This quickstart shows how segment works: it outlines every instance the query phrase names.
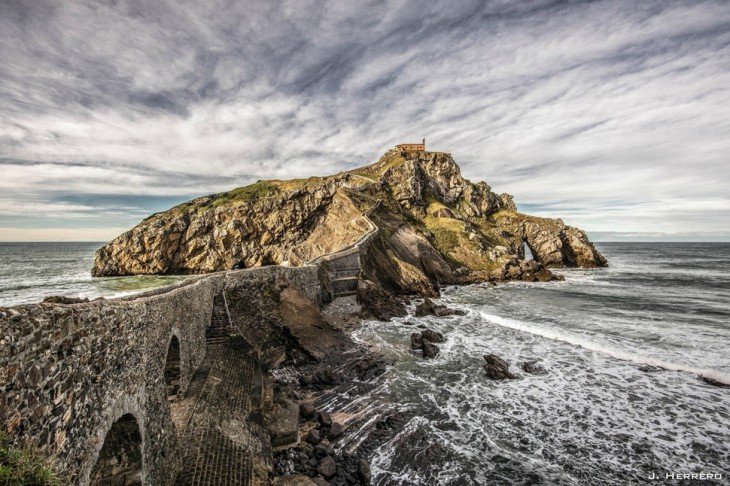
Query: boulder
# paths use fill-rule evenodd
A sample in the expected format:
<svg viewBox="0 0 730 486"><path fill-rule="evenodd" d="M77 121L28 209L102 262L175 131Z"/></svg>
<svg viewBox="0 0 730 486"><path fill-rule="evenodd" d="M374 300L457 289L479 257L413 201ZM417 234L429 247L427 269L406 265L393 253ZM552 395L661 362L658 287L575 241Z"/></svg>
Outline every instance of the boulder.
<svg viewBox="0 0 730 486"><path fill-rule="evenodd" d="M542 375L543 374L547 374L547 370L543 366L539 364L537 360L531 360L520 363L520 368L527 373L532 374Z"/></svg>
<svg viewBox="0 0 730 486"><path fill-rule="evenodd" d="M334 449L331 446L323 444L318 444L314 449L314 454L317 459L322 459L328 456L333 456L335 453Z"/></svg>
<svg viewBox="0 0 730 486"><path fill-rule="evenodd" d="M358 462L358 475L362 483L366 485L370 484L372 477L371 469L369 464L367 460L361 457Z"/></svg>
<svg viewBox="0 0 730 486"><path fill-rule="evenodd" d="M437 332L430 329L427 329L421 332L421 336L423 341L428 341L432 343L440 343L444 342L444 336L440 333Z"/></svg>
<svg viewBox="0 0 730 486"><path fill-rule="evenodd" d="M331 426L333 422L331 416L328 412L320 412L318 419L318 422L324 427L329 427Z"/></svg>
<svg viewBox="0 0 730 486"><path fill-rule="evenodd" d="M315 445L319 444L321 441L321 437L319 431L316 429L310 429L308 433L307 432L306 441L311 444Z"/></svg>
<svg viewBox="0 0 730 486"><path fill-rule="evenodd" d="M315 414L316 410L313 404L306 402L304 402L300 404L300 414L304 419L308 419L312 418Z"/></svg>
<svg viewBox="0 0 730 486"><path fill-rule="evenodd" d="M277 447L295 444L299 438L299 408L297 404L288 400L284 400L281 404L276 404L274 410L269 427L269 431L271 439L271 443L273 447Z"/></svg>
<svg viewBox="0 0 730 486"><path fill-rule="evenodd" d="M335 475L337 470L335 460L330 456L326 456L320 463L316 470L320 474L325 478L328 479Z"/></svg>
<svg viewBox="0 0 730 486"><path fill-rule="evenodd" d="M416 308L415 314L417 317L421 317L429 315L438 316L438 317L454 315L465 315L467 312L461 310L449 308L443 305L436 304L428 298L426 296L423 303L419 304Z"/></svg>
<svg viewBox="0 0 730 486"><path fill-rule="evenodd" d="M275 478L272 482L272 486L317 486L317 483L310 478L304 475L296 474L292 474L288 475Z"/></svg>
<svg viewBox="0 0 730 486"><path fill-rule="evenodd" d="M410 338L411 340L411 346L413 350L417 350L422 348L423 342L423 338L421 333L417 332L416 333L412 333Z"/></svg>
<svg viewBox="0 0 730 486"><path fill-rule="evenodd" d="M358 282L357 299L361 306L363 315L367 318L373 318L383 321L387 321L394 317L405 317L408 313L403 302L391 293L385 290L377 284L366 279L362 279Z"/></svg>
<svg viewBox="0 0 730 486"><path fill-rule="evenodd" d="M505 360L493 354L483 356L487 363L484 368L488 377L493 380L515 379L517 377L508 371L509 365Z"/></svg>
<svg viewBox="0 0 730 486"><path fill-rule="evenodd" d="M730 388L730 384L725 383L710 377L704 376L700 376L701 379L706 383L713 386L723 388Z"/></svg>
<svg viewBox="0 0 730 486"><path fill-rule="evenodd" d="M440 351L438 347L430 342L424 340L422 347L423 353L424 358L434 358L438 355Z"/></svg>
<svg viewBox="0 0 730 486"><path fill-rule="evenodd" d="M334 440L338 438L342 435L344 431L344 427L341 423L337 422L333 422L330 428L328 433L328 437L330 440Z"/></svg>

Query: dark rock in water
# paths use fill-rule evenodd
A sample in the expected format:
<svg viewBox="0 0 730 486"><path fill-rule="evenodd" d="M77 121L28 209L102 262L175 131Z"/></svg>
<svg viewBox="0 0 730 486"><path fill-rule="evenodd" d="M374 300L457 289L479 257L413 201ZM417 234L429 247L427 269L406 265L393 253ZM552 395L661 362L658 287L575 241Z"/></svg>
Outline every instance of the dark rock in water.
<svg viewBox="0 0 730 486"><path fill-rule="evenodd" d="M311 444L315 445L320 443L321 442L321 438L318 430L316 429L311 429L308 433L306 437L306 441Z"/></svg>
<svg viewBox="0 0 730 486"><path fill-rule="evenodd" d="M363 357L352 361L346 365L346 376L351 377L354 375L359 380L365 382L381 375L386 371L387 363L378 357L372 356L365 356Z"/></svg>
<svg viewBox="0 0 730 486"><path fill-rule="evenodd" d="M341 377L332 371L332 370L324 368L326 369L319 369L312 373L311 378L309 382L313 387L318 388L325 388L334 386L338 385L341 381Z"/></svg>
<svg viewBox="0 0 730 486"><path fill-rule="evenodd" d="M430 342L424 340L422 346L423 354L424 358L434 358L438 355L440 351L438 347Z"/></svg>
<svg viewBox="0 0 730 486"><path fill-rule="evenodd" d="M417 350L422 348L423 343L423 339L421 333L412 333L411 336L411 345L412 349Z"/></svg>
<svg viewBox="0 0 730 486"><path fill-rule="evenodd" d="M318 419L319 423L323 426L325 427L329 427L331 426L333 422L330 414L326 412L320 412Z"/></svg>
<svg viewBox="0 0 730 486"><path fill-rule="evenodd" d="M336 439L341 436L344 430L344 428L342 424L338 422L333 422L330 428L328 435L329 439L333 440Z"/></svg>
<svg viewBox="0 0 730 486"><path fill-rule="evenodd" d="M62 296L48 296L43 299L42 303L59 304L73 304L90 302L89 298L82 298Z"/></svg>
<svg viewBox="0 0 730 486"><path fill-rule="evenodd" d="M444 342L444 336L440 333L437 332L430 329L425 329L427 330L422 331L421 336L423 341L428 341L434 343L440 343Z"/></svg>
<svg viewBox="0 0 730 486"><path fill-rule="evenodd" d="M521 369L527 373L540 375L547 374L547 370L543 366L539 364L537 360L531 360L522 363L519 365Z"/></svg>
<svg viewBox="0 0 730 486"><path fill-rule="evenodd" d="M434 464L438 462L443 456L445 451L437 439L430 437L422 428L418 428L412 432L407 433L395 440L393 447L399 453L394 455L390 466L397 470L403 470L409 468L423 473L423 484L438 484L435 480L435 475L438 471L434 468Z"/></svg>
<svg viewBox="0 0 730 486"><path fill-rule="evenodd" d="M650 373L664 371L664 368L658 366L648 365L643 365L638 368L639 371Z"/></svg>
<svg viewBox="0 0 730 486"><path fill-rule="evenodd" d="M369 464L367 460L362 457L358 462L358 475L361 481L366 485L370 484L372 477L371 469Z"/></svg>
<svg viewBox="0 0 730 486"><path fill-rule="evenodd" d="M508 362L498 356L493 354L485 355L484 354L484 358L488 365L491 365L504 368L508 368L509 366Z"/></svg>
<svg viewBox="0 0 730 486"><path fill-rule="evenodd" d="M449 308L443 305L438 305L432 302L429 298L425 298L423 303L419 304L416 308L415 314L417 317L421 317L429 315L437 316L439 317L453 315L465 315L466 313L461 310Z"/></svg>
<svg viewBox="0 0 730 486"><path fill-rule="evenodd" d="M507 361L493 354L483 356L487 363L484 367L488 377L493 380L514 379L517 377L508 371L509 365Z"/></svg>
<svg viewBox="0 0 730 486"><path fill-rule="evenodd" d="M307 419L311 418L315 415L316 411L315 407L310 403L301 403L300 406L300 413L303 418Z"/></svg>
<svg viewBox="0 0 730 486"><path fill-rule="evenodd" d="M724 388L730 388L730 385L717 380L710 377L702 376L699 377L706 383L713 386Z"/></svg>
<svg viewBox="0 0 730 486"><path fill-rule="evenodd" d="M321 462L317 468L317 472L323 476L324 478L328 479L332 477L336 474L336 465L335 460L330 456L326 456Z"/></svg>
<svg viewBox="0 0 730 486"><path fill-rule="evenodd" d="M495 463L500 464L505 463L510 461L510 459L504 456L498 454L491 457L491 461Z"/></svg>

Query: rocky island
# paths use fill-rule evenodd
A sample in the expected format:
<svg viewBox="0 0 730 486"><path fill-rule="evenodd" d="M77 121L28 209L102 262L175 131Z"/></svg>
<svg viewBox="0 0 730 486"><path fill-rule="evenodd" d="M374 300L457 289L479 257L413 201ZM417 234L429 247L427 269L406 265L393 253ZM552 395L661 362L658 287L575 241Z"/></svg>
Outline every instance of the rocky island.
<svg viewBox="0 0 730 486"><path fill-rule="evenodd" d="M466 181L450 154L400 148L388 151L373 165L330 176L288 181L264 181L224 193L198 198L152 216L97 251L92 274L98 277L149 274L190 274L185 282L130 297L106 300L48 299L43 303L0 309L0 330L4 337L0 360L0 415L11 444L36 447L67 484L222 485L233 484L318 485L370 484L372 452L396 435L410 419L409 413L395 409L372 421L369 405L356 400L378 387L389 360L355 342L349 334L361 318L388 319L409 314L447 318L464 313L433 302L443 286L512 280L547 281L560 278L550 270L560 266L601 267L607 263L582 231L555 219L538 218L517 212L511 195L494 193L486 183ZM421 325L403 345L427 359L435 358L447 336ZM427 451L402 460L426 468L437 448L418 430L398 439L404 451ZM505 362L495 357L490 378L509 378ZM534 259L525 259L526 244Z"/></svg>
<svg viewBox="0 0 730 486"><path fill-rule="evenodd" d="M352 277L357 277L368 295L382 294L436 296L440 285L519 279L531 281L555 278L548 269L554 267L602 267L607 263L582 230L566 225L559 219L540 218L518 213L512 195L495 193L486 182L474 183L462 177L460 169L449 153L393 149L385 153L375 164L331 176L285 181L263 181L227 192L198 198L152 216L97 251L92 272L96 276L155 274L193 274L270 265L300 266L355 246L363 247L361 261ZM525 242L535 260L525 261Z"/></svg>

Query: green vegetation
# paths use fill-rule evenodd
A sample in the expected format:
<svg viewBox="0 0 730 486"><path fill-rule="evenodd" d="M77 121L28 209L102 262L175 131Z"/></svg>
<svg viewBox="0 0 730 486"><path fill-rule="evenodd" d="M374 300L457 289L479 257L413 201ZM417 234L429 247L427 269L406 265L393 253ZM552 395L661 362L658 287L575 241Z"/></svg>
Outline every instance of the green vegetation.
<svg viewBox="0 0 730 486"><path fill-rule="evenodd" d="M272 196L280 192L275 182L269 181L259 181L253 184L226 192L212 195L212 200L207 203L204 207L209 208L214 208L222 205L226 205L238 202L247 202L261 197ZM179 207L185 206L181 204Z"/></svg>
<svg viewBox="0 0 730 486"><path fill-rule="evenodd" d="M31 448L17 449L10 447L8 440L6 435L0 432L0 486L59 486L62 484L57 475L44 459L39 455L37 451Z"/></svg>

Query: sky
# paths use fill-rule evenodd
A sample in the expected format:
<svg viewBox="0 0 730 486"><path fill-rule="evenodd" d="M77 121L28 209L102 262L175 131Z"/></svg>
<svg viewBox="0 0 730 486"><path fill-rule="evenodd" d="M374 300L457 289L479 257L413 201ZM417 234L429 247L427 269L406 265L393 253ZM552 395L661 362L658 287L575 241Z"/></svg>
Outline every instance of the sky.
<svg viewBox="0 0 730 486"><path fill-rule="evenodd" d="M730 240L730 1L615 0L607 1L340 1L88 1L0 0L0 241L107 241L149 215L192 198L271 178L286 179L329 174L372 163L393 144L427 139L428 150L451 152L467 179L487 181L495 191L513 194L522 212L557 218L586 230L595 240Z"/></svg>

